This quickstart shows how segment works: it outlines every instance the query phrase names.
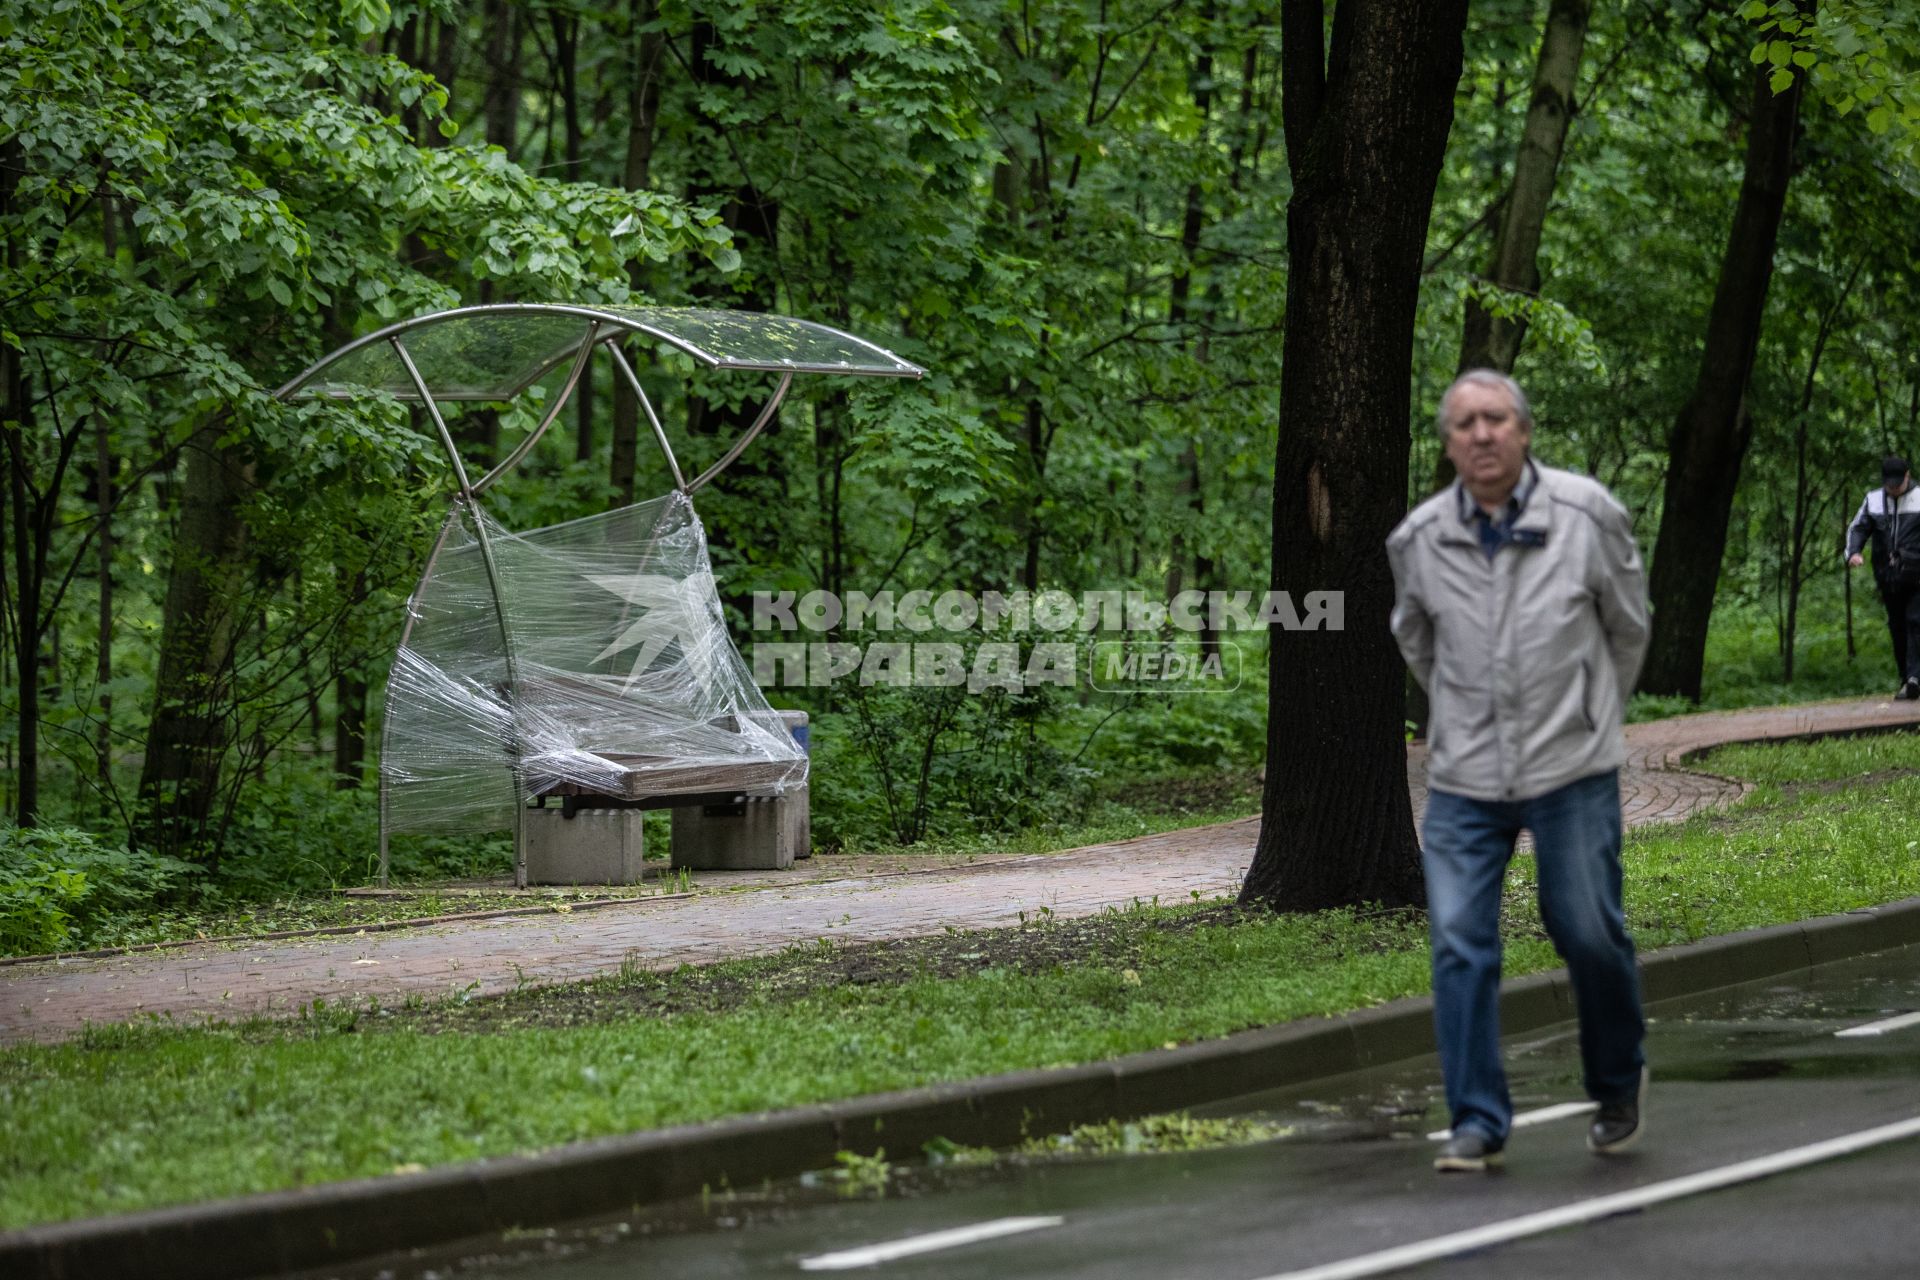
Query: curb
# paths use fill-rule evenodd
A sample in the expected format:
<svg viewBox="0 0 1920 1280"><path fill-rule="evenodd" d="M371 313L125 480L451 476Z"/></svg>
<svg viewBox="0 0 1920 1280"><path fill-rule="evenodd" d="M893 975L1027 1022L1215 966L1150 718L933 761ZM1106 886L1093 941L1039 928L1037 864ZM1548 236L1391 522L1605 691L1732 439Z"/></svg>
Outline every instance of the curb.
<svg viewBox="0 0 1920 1280"><path fill-rule="evenodd" d="M1423 1055L1432 1052L1431 997L1414 997L1341 1016L1296 1022L1070 1068L1034 1070L575 1143L534 1156L485 1159L409 1175L364 1179L0 1233L0 1273L17 1280L77 1280L108 1275L139 1275L148 1280L227 1280L366 1262L379 1255L637 1208L719 1187L747 1185L833 1165L836 1151L912 1150L937 1137L968 1145L1005 1146L1033 1132L1059 1132L1080 1124L1178 1109ZM1716 937L1648 954L1641 961L1643 996L1652 1003L1920 942L1920 896L1847 913ZM1533 1031L1575 1016L1564 969L1503 983L1500 1012L1505 1033Z"/></svg>

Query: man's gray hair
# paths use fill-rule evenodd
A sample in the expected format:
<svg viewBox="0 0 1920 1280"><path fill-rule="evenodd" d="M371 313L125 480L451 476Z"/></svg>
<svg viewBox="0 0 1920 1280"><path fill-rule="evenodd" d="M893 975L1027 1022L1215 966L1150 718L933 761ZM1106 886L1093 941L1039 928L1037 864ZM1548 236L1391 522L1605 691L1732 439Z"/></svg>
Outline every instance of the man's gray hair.
<svg viewBox="0 0 1920 1280"><path fill-rule="evenodd" d="M1454 391L1463 385L1472 384L1485 386L1505 391L1511 399L1520 420L1531 430L1534 422L1529 401L1518 383L1508 375L1489 368L1475 368L1460 374L1449 386L1440 401L1436 419L1437 432L1443 440L1449 431L1447 404Z"/></svg>

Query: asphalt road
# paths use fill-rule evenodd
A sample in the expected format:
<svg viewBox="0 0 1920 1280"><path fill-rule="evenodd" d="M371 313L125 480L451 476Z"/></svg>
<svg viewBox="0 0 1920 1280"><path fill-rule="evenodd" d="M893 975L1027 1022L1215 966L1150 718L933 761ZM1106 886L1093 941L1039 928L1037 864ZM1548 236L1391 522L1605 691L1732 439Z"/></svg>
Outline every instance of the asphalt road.
<svg viewBox="0 0 1920 1280"><path fill-rule="evenodd" d="M1431 1171L1432 1132L1446 1123L1432 1060L1235 1100L1207 1113L1258 1115L1290 1126L1286 1139L1220 1151L913 1170L880 1199L847 1199L818 1179L666 1209L626 1221L533 1235L488 1258L432 1259L391 1274L558 1280L796 1276L844 1269L889 1277L1008 1280L1024 1277L1205 1277L1232 1280L1380 1273L1381 1253L1423 1246L1439 1254L1412 1268L1419 1276L1552 1277L1914 1277L1920 1264L1920 1019L1865 1036L1835 1033L1920 1010L1920 950L1915 948L1654 1007L1650 1044L1654 1075L1646 1138L1632 1154L1601 1160L1583 1150L1584 1116L1548 1119L1516 1129L1501 1173L1440 1176ZM1522 1113L1581 1100L1572 1026L1507 1045L1516 1109ZM1686 1186L1782 1153L1807 1164L1709 1190ZM1860 1134L1882 1142L1826 1160L1808 1146ZM1557 1211L1593 1218L1523 1235L1531 1216ZM929 1233L1006 1233L933 1249ZM1448 1253L1444 1238L1490 1229L1516 1238L1490 1241L1484 1234ZM926 1250L889 1258L872 1249Z"/></svg>

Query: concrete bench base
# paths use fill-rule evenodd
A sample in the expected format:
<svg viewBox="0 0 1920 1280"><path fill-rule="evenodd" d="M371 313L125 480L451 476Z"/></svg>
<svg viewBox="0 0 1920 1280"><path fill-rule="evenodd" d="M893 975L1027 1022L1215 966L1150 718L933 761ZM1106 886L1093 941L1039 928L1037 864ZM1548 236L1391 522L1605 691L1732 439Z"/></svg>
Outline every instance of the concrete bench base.
<svg viewBox="0 0 1920 1280"><path fill-rule="evenodd" d="M672 809L670 845L671 867L699 870L773 870L790 868L795 859L810 855L810 827L808 789L803 785L777 797L749 797L737 804L683 806Z"/></svg>
<svg viewBox="0 0 1920 1280"><path fill-rule="evenodd" d="M558 806L525 810L520 840L529 884L546 885L598 884L625 885L641 883L648 873L644 863L643 812L637 809L580 810L568 819Z"/></svg>

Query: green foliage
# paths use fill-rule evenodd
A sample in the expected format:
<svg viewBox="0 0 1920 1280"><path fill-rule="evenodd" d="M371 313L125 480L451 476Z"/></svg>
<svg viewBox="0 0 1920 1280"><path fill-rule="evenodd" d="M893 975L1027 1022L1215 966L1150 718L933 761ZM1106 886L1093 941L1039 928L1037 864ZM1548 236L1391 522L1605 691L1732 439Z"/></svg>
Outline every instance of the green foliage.
<svg viewBox="0 0 1920 1280"><path fill-rule="evenodd" d="M104 934L125 917L145 913L157 902L183 891L202 873L200 867L175 859L110 845L82 830L68 827L21 828L0 823L0 954L35 954L80 949L100 943Z"/></svg>
<svg viewBox="0 0 1920 1280"><path fill-rule="evenodd" d="M885 684L856 684L847 691L848 712L826 718L819 733L846 746L829 752L814 776L826 803L815 827L825 847L886 841L912 846L932 834L947 836L977 832L1006 832L1064 819L1077 812L1088 780L1086 771L1044 731L1058 717L1068 692L1050 684L1030 688L902 687ZM963 666L970 670L977 641L960 646ZM1018 642L1023 664L1030 658L1034 636Z"/></svg>
<svg viewBox="0 0 1920 1280"><path fill-rule="evenodd" d="M1150 693L1130 695L1109 721L1104 717L1116 707L1099 708L1102 719L1086 727L1094 731L1084 760L1100 777L1139 780L1174 768L1215 773L1253 766L1263 758L1266 745L1266 653L1244 637L1225 641L1241 646L1242 683L1231 692L1203 692L1161 697ZM1085 726L1090 713L1083 713L1077 722Z"/></svg>
<svg viewBox="0 0 1920 1280"><path fill-rule="evenodd" d="M1480 304L1493 318L1526 323L1530 336L1586 374L1596 379L1605 379L1608 375L1604 353L1595 342L1591 325L1561 303L1545 297L1501 289L1487 281L1475 279L1468 282L1463 292L1465 297Z"/></svg>
<svg viewBox="0 0 1920 1280"><path fill-rule="evenodd" d="M87 887L84 875L64 868L32 864L15 865L10 857L0 884L0 947L8 954L40 954L67 950L73 935L72 916L86 896Z"/></svg>
<svg viewBox="0 0 1920 1280"><path fill-rule="evenodd" d="M220 899L233 902L264 901L295 894L324 894L373 882L378 870L377 794L373 789L337 790L326 777L311 774L278 788L250 791L237 809L228 829L220 879ZM396 838L391 851L391 875L403 880L509 874L512 859L506 839Z"/></svg>
<svg viewBox="0 0 1920 1280"><path fill-rule="evenodd" d="M977 418L939 401L952 390L949 380L935 376L921 394L902 394L891 388L881 392L866 387L854 393L851 418L861 440L849 461L849 473L877 485L894 487L936 511L956 514L986 499L1007 481L1006 465L1014 447Z"/></svg>
<svg viewBox="0 0 1920 1280"><path fill-rule="evenodd" d="M1775 93L1783 92L1802 75L1840 117L1859 111L1869 134L1886 138L1909 164L1920 156L1920 14L1909 4L1876 3L1871 0L1823 0L1818 5L1798 4L1791 0L1747 0L1737 11L1761 36L1749 54L1754 65L1772 67L1769 83Z"/></svg>

